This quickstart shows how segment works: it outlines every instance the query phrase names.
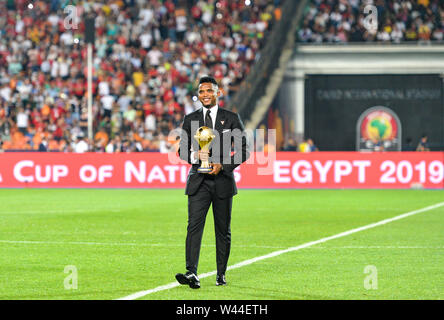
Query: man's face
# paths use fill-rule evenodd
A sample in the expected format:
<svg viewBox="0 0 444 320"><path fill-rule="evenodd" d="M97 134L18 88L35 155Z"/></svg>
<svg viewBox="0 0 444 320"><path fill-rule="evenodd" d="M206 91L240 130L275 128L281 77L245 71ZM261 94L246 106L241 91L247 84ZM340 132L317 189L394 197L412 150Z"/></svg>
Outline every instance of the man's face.
<svg viewBox="0 0 444 320"><path fill-rule="evenodd" d="M216 105L217 101L218 91L217 86L216 86L212 83L203 83L199 85L198 93L198 97L201 103L206 107L211 107L215 105Z"/></svg>

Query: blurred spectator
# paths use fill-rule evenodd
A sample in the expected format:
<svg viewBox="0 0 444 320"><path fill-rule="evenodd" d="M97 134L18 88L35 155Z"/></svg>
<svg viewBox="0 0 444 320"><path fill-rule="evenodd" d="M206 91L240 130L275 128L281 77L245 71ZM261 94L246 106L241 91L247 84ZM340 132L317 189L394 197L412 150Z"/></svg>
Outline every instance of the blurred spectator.
<svg viewBox="0 0 444 320"><path fill-rule="evenodd" d="M89 151L89 147L87 142L86 142L84 137L83 135L79 135L77 138L77 140L74 145L74 152L79 153L83 153Z"/></svg>
<svg viewBox="0 0 444 320"><path fill-rule="evenodd" d="M26 135L28 126L28 114L22 106L21 108L20 106L19 111L16 116L16 123L19 130L23 135Z"/></svg>
<svg viewBox="0 0 444 320"><path fill-rule="evenodd" d="M310 137L308 140L307 138L307 141L309 152L314 152L319 151L319 150Z"/></svg>
<svg viewBox="0 0 444 320"><path fill-rule="evenodd" d="M38 146L38 151L40 152L44 152L48 151L48 142L46 137L44 137L41 141Z"/></svg>
<svg viewBox="0 0 444 320"><path fill-rule="evenodd" d="M430 151L429 145L428 142L428 136L424 134L421 138L416 149L416 151Z"/></svg>
<svg viewBox="0 0 444 320"><path fill-rule="evenodd" d="M289 138L283 148L282 151L297 151L297 143L295 139L291 138Z"/></svg>
<svg viewBox="0 0 444 320"><path fill-rule="evenodd" d="M298 146L298 151L301 152L310 152L310 150L309 146L307 142L307 140L303 140Z"/></svg>
<svg viewBox="0 0 444 320"><path fill-rule="evenodd" d="M299 152L306 152L304 153L311 152L315 152L320 150L316 147L316 146L311 138L308 138L303 141L303 142L299 144L298 149Z"/></svg>
<svg viewBox="0 0 444 320"><path fill-rule="evenodd" d="M97 150L101 150L105 151L105 149L107 145L109 140L109 136L104 127L101 127L97 133L96 134L94 138L96 149Z"/></svg>

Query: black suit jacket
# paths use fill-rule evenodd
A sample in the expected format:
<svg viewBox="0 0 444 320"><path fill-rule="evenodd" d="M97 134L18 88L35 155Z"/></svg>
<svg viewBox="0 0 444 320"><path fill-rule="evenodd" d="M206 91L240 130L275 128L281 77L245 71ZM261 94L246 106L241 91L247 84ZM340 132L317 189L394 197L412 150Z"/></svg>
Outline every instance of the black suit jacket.
<svg viewBox="0 0 444 320"><path fill-rule="evenodd" d="M210 158L210 162L222 164L223 168L215 178L216 192L220 198L225 198L233 196L238 193L234 177L233 170L243 162L249 158L248 141L244 130L244 126L238 114L220 107L219 106L216 118L214 132L216 136L211 145ZM204 178L204 174L196 172L200 165L200 161L197 163L191 163L191 152L199 150L199 146L194 136L198 128L204 126L203 107L184 117L181 134L181 138L179 146L179 154L180 158L193 165L187 179L185 194L190 195L194 195L197 191ZM232 154L232 146L234 146L234 154Z"/></svg>

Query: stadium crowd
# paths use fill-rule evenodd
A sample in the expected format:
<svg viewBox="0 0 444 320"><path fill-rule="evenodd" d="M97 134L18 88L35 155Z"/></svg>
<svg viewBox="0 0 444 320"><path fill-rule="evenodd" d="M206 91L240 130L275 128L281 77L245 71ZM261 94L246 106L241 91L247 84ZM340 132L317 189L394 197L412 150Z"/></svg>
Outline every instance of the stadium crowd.
<svg viewBox="0 0 444 320"><path fill-rule="evenodd" d="M196 109L200 105L195 96L196 82L201 75L211 74L218 80L224 94L219 104L224 108L255 61L267 35L275 23L280 19L283 0L206 0L144 0L78 1L49 0L43 1L8 0L0 2L0 150L32 150L74 152L97 151L107 152L152 151L167 152L174 141L167 141L168 132L179 127L184 115ZM95 39L93 69L93 105L94 133L93 142L88 139L87 95L86 88L86 52L83 17L87 13L95 15Z"/></svg>
<svg viewBox="0 0 444 320"><path fill-rule="evenodd" d="M444 33L444 1L440 0L322 0L313 0L307 9L302 26L298 33L298 42L303 43L330 43L371 42L391 43L412 42L426 43L443 41ZM375 6L377 19L372 21L369 16L373 13L370 6L365 10L367 5ZM377 21L377 25L374 29L370 26Z"/></svg>

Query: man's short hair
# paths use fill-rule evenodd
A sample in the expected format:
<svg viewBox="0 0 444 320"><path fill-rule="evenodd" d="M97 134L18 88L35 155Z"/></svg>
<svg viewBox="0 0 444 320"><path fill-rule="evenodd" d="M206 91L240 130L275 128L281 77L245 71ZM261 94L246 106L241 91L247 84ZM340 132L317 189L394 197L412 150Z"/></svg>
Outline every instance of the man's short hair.
<svg viewBox="0 0 444 320"><path fill-rule="evenodd" d="M217 82L213 77L209 76L204 76L202 77L201 77L199 81L199 85L201 85L203 83L211 83L217 86L218 86L218 83Z"/></svg>

